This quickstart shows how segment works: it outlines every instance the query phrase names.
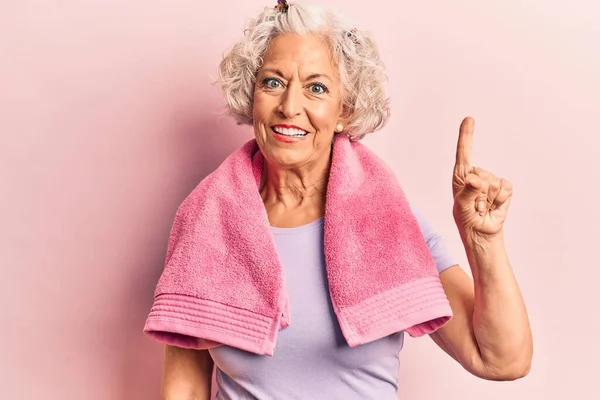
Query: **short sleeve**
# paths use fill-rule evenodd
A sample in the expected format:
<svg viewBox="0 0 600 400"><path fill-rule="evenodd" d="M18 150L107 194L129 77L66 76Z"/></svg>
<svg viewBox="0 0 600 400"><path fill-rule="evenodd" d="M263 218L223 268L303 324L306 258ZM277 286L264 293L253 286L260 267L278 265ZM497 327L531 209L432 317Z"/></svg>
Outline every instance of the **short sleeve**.
<svg viewBox="0 0 600 400"><path fill-rule="evenodd" d="M426 241L428 248L432 255L438 271L439 273L452 266L457 264L457 261L448 249L442 237L424 217L422 213L415 207L411 206L413 212L419 224L422 233Z"/></svg>

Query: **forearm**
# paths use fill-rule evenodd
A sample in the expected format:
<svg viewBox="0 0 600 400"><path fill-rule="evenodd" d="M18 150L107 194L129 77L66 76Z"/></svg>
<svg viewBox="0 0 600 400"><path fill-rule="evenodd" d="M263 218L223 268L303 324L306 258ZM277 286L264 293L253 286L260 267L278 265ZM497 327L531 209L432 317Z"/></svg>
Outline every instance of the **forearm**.
<svg viewBox="0 0 600 400"><path fill-rule="evenodd" d="M209 400L211 393L211 384L212 378L213 362L208 350L196 350L186 349L170 346L166 346L163 372L162 389L162 400Z"/></svg>
<svg viewBox="0 0 600 400"><path fill-rule="evenodd" d="M517 376L527 372L533 351L532 338L527 311L507 254L505 249L502 233L490 240L482 240L475 237L462 237L474 280L475 292L475 298L473 316L473 329L482 364L491 372L513 370Z"/></svg>

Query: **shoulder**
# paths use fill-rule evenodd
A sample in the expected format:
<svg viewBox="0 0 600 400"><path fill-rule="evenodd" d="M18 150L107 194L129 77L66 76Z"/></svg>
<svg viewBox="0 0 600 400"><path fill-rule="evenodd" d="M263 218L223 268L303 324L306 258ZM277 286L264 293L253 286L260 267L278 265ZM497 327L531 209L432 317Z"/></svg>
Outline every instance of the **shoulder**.
<svg viewBox="0 0 600 400"><path fill-rule="evenodd" d="M441 234L436 230L434 226L418 208L411 204L411 209L419 225L424 239L433 258L439 273L452 266L457 264L457 263L453 255L448 248Z"/></svg>
<svg viewBox="0 0 600 400"><path fill-rule="evenodd" d="M417 207L411 204L411 209L418 223L422 233L425 239L428 243L433 240L437 240L442 237L436 232L434 227L425 216L421 210Z"/></svg>

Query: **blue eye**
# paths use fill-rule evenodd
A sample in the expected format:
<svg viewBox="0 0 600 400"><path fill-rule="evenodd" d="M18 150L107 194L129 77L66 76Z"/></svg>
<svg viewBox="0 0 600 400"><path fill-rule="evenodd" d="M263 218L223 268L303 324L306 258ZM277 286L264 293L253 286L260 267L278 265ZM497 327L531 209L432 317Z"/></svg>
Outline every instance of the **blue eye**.
<svg viewBox="0 0 600 400"><path fill-rule="evenodd" d="M311 85L310 88L311 93L316 94L322 94L327 92L328 90L326 86L324 84L320 83L315 83Z"/></svg>
<svg viewBox="0 0 600 400"><path fill-rule="evenodd" d="M278 80L274 78L267 78L263 80L263 85L268 88L277 88L281 86L281 82Z"/></svg>

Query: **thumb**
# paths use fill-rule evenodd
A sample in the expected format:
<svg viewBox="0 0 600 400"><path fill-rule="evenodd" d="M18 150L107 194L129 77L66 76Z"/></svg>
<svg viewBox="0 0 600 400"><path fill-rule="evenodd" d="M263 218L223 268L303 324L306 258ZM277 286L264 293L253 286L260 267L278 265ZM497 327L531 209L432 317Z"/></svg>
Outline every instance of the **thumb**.
<svg viewBox="0 0 600 400"><path fill-rule="evenodd" d="M487 197L489 186L487 181L474 174L471 173L467 175L463 189L458 193L457 200L463 205L470 207L474 205L479 212L484 211L487 205Z"/></svg>

